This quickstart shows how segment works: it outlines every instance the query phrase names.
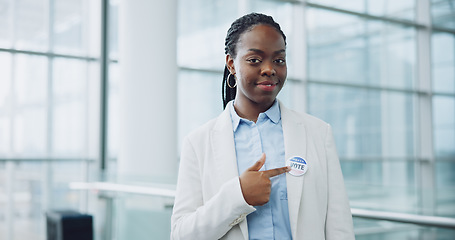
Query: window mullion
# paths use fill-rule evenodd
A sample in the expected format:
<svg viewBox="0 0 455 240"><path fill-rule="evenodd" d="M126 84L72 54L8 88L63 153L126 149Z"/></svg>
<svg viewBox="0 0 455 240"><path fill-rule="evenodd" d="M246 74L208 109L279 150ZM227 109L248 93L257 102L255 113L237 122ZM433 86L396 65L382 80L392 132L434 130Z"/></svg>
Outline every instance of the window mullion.
<svg viewBox="0 0 455 240"><path fill-rule="evenodd" d="M419 198L422 209L422 214L431 215L435 214L435 174L434 176L435 162L433 144L432 93L431 70L431 31L430 0L420 0L416 2L416 21L429 27L421 28L417 29L417 81L416 88L421 92L417 96L417 132L418 137L416 140L417 157L421 160L417 164L418 173L416 174L418 177L417 181L420 192Z"/></svg>

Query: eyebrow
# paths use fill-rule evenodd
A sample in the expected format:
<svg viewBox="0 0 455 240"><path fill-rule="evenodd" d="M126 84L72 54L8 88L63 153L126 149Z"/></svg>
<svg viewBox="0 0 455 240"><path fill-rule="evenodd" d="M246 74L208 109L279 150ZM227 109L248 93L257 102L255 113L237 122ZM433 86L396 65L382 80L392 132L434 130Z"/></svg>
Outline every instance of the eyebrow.
<svg viewBox="0 0 455 240"><path fill-rule="evenodd" d="M256 49L252 48L247 50L250 51L258 53L263 53L265 52L259 49ZM275 50L274 54L279 54L286 51L284 50L286 49L281 49L276 51Z"/></svg>

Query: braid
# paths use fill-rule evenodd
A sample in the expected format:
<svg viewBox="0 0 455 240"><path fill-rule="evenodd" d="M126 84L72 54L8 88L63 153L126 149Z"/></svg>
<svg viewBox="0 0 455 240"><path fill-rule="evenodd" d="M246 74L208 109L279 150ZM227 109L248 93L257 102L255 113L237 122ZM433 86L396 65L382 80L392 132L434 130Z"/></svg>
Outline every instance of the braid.
<svg viewBox="0 0 455 240"><path fill-rule="evenodd" d="M234 59L236 55L236 46L241 34L252 29L255 26L261 24L265 24L270 26L276 29L283 37L286 45L286 37L279 25L279 24L274 21L272 17L263 14L257 13L250 13L234 21L228 31L225 41L225 55L230 54ZM236 93L236 87L230 88L227 83L229 74L230 73L226 65L225 67L223 77L222 86L222 90L223 108L225 108L228 102L235 99Z"/></svg>
<svg viewBox="0 0 455 240"><path fill-rule="evenodd" d="M222 86L222 92L223 104L223 108L225 108L228 102L234 99L236 94L236 87L232 88L228 85L227 81L230 81L230 79L228 79L230 73L227 67L225 67L224 72Z"/></svg>

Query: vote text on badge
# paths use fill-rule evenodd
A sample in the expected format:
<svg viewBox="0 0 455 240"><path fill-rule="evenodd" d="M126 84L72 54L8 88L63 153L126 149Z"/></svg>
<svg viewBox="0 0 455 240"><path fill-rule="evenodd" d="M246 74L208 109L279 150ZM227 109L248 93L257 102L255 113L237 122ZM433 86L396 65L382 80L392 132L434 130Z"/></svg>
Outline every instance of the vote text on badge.
<svg viewBox="0 0 455 240"><path fill-rule="evenodd" d="M294 176L300 176L304 175L307 171L308 169L308 165L306 159L305 161L302 157L294 156L296 157L292 157L286 161L286 166L290 166L291 168L292 169L288 173Z"/></svg>

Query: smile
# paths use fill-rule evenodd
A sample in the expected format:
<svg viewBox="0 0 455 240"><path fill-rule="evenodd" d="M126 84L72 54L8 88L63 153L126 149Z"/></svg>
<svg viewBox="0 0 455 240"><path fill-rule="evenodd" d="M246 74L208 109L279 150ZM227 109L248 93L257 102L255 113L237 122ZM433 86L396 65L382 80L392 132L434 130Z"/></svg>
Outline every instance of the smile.
<svg viewBox="0 0 455 240"><path fill-rule="evenodd" d="M276 86L277 88L277 83L273 83L273 82L268 81L266 82L259 83L258 82L257 87L264 91L271 91L275 90Z"/></svg>

